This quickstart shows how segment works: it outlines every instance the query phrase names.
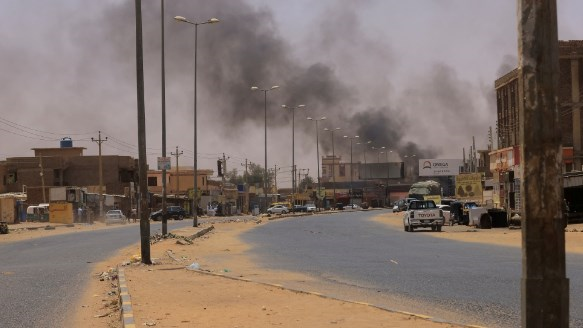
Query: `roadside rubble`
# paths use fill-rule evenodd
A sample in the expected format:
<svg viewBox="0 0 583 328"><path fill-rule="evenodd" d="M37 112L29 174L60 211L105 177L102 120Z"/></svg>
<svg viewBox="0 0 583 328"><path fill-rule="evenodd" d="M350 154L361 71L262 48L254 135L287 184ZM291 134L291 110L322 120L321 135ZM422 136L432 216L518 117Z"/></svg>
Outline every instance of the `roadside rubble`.
<svg viewBox="0 0 583 328"><path fill-rule="evenodd" d="M214 226L211 225L210 227L201 230L190 236L186 236L178 235L173 233L169 233L165 235L158 233L150 237L150 244L152 245L159 242L163 240L172 239L177 239L176 243L182 245L192 245L193 241L192 240L200 237L213 230Z"/></svg>
<svg viewBox="0 0 583 328"><path fill-rule="evenodd" d="M120 312L120 308L118 290L117 282L118 278L118 272L116 268L109 268L108 270L95 274L95 276L98 280L107 284L104 288L103 294L99 295L93 295L96 297L101 297L101 302L98 311L92 316L95 318L117 318ZM84 304L83 307L87 307Z"/></svg>

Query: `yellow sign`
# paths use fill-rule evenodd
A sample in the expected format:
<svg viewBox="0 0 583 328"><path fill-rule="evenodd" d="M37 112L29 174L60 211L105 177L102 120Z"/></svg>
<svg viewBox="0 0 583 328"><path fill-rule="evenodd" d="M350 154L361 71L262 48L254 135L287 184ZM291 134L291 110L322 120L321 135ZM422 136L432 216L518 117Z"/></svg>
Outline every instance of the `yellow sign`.
<svg viewBox="0 0 583 328"><path fill-rule="evenodd" d="M456 178L456 198L460 199L464 199L475 200L481 201L483 192L482 187L482 173L460 173Z"/></svg>
<svg viewBox="0 0 583 328"><path fill-rule="evenodd" d="M423 196L424 200L433 200L435 204L441 204L441 196L439 195L425 195Z"/></svg>

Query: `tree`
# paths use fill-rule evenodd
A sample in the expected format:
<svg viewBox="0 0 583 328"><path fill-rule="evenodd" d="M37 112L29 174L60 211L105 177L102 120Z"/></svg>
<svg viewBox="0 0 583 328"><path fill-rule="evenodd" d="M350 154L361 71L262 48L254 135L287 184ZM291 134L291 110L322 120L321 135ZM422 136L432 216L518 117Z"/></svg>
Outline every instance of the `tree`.
<svg viewBox="0 0 583 328"><path fill-rule="evenodd" d="M315 183L313 178L309 176L306 175L305 178L300 181L299 186L299 190L307 190L308 188L312 188L312 187Z"/></svg>
<svg viewBox="0 0 583 328"><path fill-rule="evenodd" d="M250 163L247 168L247 173L243 172L243 175L238 175L237 169L234 169L228 172L225 172L225 180L234 184L244 184L245 182L250 185L256 185L260 187L262 186L263 177L264 173L264 168L258 164ZM268 173L268 186L270 188L274 181L274 173L270 170Z"/></svg>
<svg viewBox="0 0 583 328"><path fill-rule="evenodd" d="M232 169L231 171L225 172L225 180L236 185L243 184L244 182L244 178L243 176L239 176L238 173L237 169Z"/></svg>

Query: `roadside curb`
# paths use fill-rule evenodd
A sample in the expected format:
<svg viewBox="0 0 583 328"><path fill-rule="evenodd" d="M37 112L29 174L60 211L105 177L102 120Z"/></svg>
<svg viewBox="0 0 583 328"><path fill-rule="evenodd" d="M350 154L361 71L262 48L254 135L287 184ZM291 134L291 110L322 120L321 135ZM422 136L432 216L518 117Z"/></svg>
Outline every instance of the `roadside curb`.
<svg viewBox="0 0 583 328"><path fill-rule="evenodd" d="M16 231L25 230L53 230L57 228L58 227L73 227L76 225L74 224L50 224L48 221L46 225L44 224L36 226L24 226L22 227L18 225L9 225L8 227L9 231L16 232Z"/></svg>
<svg viewBox="0 0 583 328"><path fill-rule="evenodd" d="M122 324L124 328L136 328L135 324L130 294L126 283L125 272L124 268L118 266L118 285L120 301L121 317Z"/></svg>
<svg viewBox="0 0 583 328"><path fill-rule="evenodd" d="M121 322L124 328L136 328L133 312L132 304L128 286L127 286L125 274L125 269L117 265L118 277L118 286L120 305L121 318ZM200 237L213 230L214 226L209 227L201 230L194 234L189 237L193 239Z"/></svg>

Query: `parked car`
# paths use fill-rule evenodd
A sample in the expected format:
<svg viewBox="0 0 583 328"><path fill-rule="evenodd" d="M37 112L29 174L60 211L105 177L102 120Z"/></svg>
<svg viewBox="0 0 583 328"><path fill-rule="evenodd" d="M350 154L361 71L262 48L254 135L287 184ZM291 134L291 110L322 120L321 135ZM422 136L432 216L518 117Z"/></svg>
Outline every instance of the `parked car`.
<svg viewBox="0 0 583 328"><path fill-rule="evenodd" d="M316 211L316 207L315 204L305 204L307 212L314 212Z"/></svg>
<svg viewBox="0 0 583 328"><path fill-rule="evenodd" d="M181 207L179 206L168 206L166 212L166 219L172 218L178 220L183 220L187 215L186 211ZM150 214L150 219L154 221L158 221L162 220L162 211L161 209L159 210L154 212Z"/></svg>
<svg viewBox="0 0 583 328"><path fill-rule="evenodd" d="M307 207L303 205L294 205L293 208L293 212L307 212Z"/></svg>
<svg viewBox="0 0 583 328"><path fill-rule="evenodd" d="M415 198L404 198L395 202L393 209L394 212L398 212L405 211L407 208L410 202L414 200L418 200ZM396 208L395 210L395 206L397 206Z"/></svg>
<svg viewBox="0 0 583 328"><path fill-rule="evenodd" d="M450 205L445 205L441 204L436 206L442 210L444 219L445 219L444 225L453 225L451 219L451 211L450 213L451 208Z"/></svg>
<svg viewBox="0 0 583 328"><path fill-rule="evenodd" d="M450 204L450 225L456 224L463 225L470 225L470 220L469 213L470 209L476 208L479 206L475 202L467 201L469 202L463 201L455 201Z"/></svg>
<svg viewBox="0 0 583 328"><path fill-rule="evenodd" d="M346 204L348 205L344 206L344 209L351 209L355 210L362 209L359 205L355 204Z"/></svg>
<svg viewBox="0 0 583 328"><path fill-rule="evenodd" d="M344 208L344 204L342 203L336 203L335 207L337 211L338 210L343 210Z"/></svg>
<svg viewBox="0 0 583 328"><path fill-rule="evenodd" d="M285 214L289 212L289 210L286 206L282 205L275 205L267 209L267 213L270 214Z"/></svg>
<svg viewBox="0 0 583 328"><path fill-rule="evenodd" d="M128 221L126 217L121 210L110 210L106 212L105 222L106 224L107 225L118 223L121 224L126 224Z"/></svg>

